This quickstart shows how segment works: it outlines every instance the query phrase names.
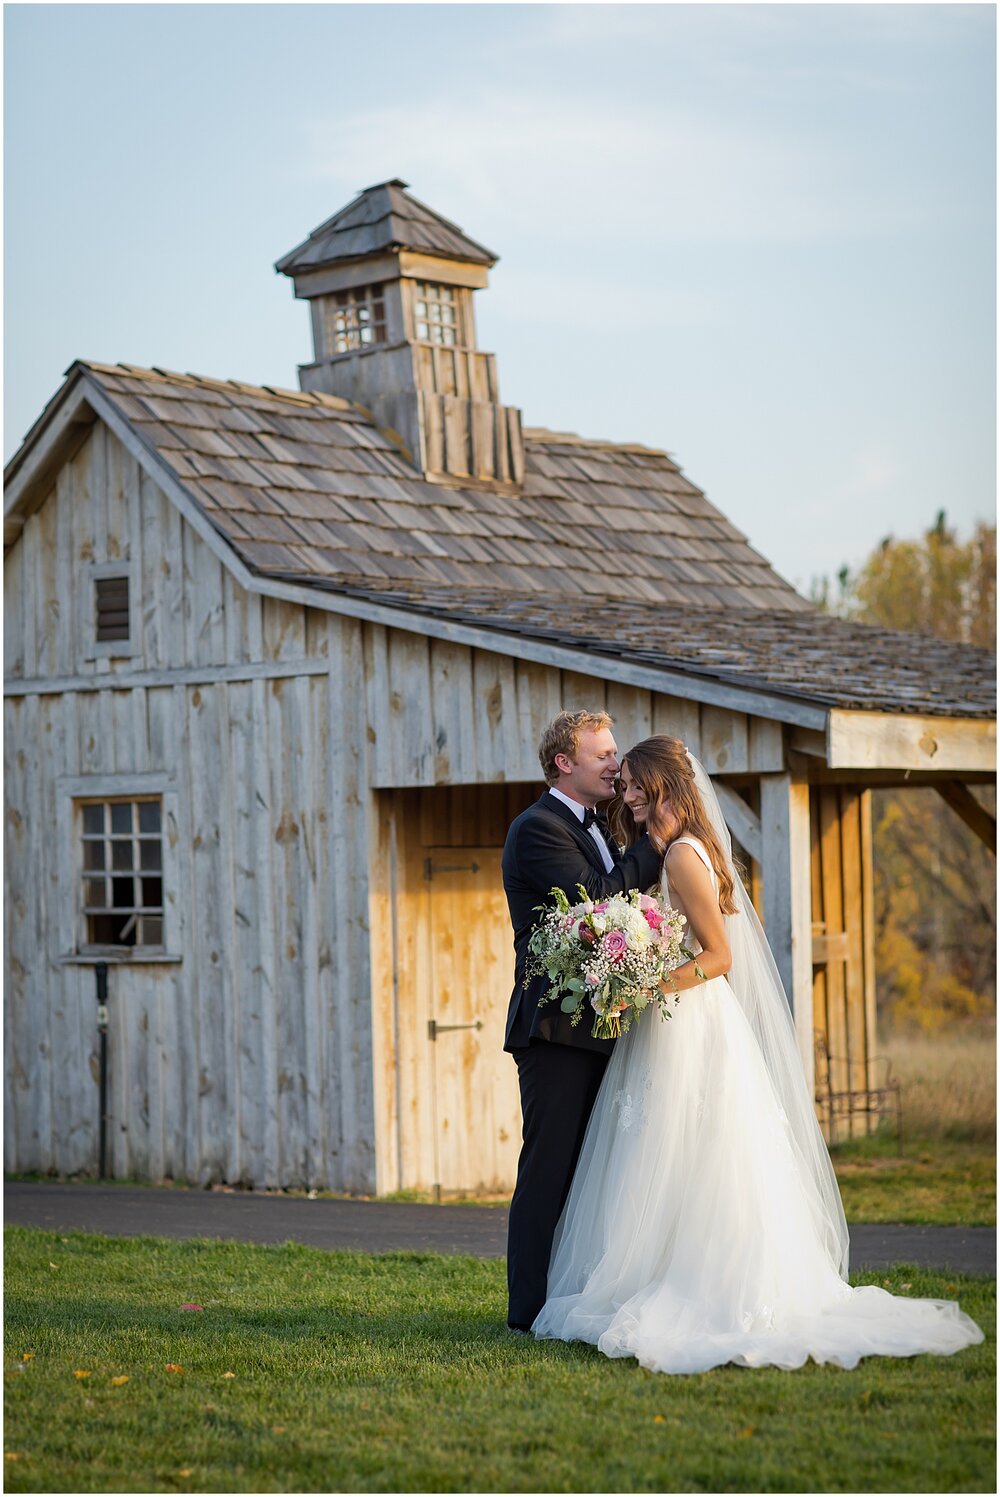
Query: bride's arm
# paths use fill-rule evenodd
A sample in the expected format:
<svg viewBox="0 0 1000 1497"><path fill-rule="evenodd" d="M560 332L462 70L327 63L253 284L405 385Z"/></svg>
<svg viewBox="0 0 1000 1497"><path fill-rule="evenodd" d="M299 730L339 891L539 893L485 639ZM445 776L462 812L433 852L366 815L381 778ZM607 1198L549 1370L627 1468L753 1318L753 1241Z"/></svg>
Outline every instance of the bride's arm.
<svg viewBox="0 0 1000 1497"><path fill-rule="evenodd" d="M663 980L659 985L666 995L700 986L703 980L696 970L696 964L706 980L726 974L730 969L732 960L723 917L708 869L693 848L682 842L668 850L670 887L680 898L688 919L688 927L703 948L695 961L688 961L671 971L671 981Z"/></svg>

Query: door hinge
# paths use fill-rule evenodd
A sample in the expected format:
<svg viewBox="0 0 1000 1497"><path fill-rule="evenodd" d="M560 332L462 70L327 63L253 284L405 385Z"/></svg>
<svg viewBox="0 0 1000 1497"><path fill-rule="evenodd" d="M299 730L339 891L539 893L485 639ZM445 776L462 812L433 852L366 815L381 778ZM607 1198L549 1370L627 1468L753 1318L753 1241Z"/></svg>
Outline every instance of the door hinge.
<svg viewBox="0 0 1000 1497"><path fill-rule="evenodd" d="M461 1030L482 1030L483 1022L479 1020L463 1024L440 1024L432 1018L428 1023L428 1039L435 1042L439 1033Z"/></svg>
<svg viewBox="0 0 1000 1497"><path fill-rule="evenodd" d="M446 873L462 871L469 871L477 874L480 865L474 861L467 865L453 865L435 864L430 856L424 860L424 875L426 880L432 880L436 873Z"/></svg>

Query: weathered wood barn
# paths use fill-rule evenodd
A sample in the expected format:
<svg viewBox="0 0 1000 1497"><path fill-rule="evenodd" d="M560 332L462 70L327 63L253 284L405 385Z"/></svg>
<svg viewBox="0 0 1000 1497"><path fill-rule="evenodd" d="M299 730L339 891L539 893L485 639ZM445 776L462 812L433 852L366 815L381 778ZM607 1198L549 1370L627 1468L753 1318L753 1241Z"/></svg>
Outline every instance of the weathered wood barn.
<svg viewBox="0 0 1000 1497"><path fill-rule="evenodd" d="M368 189L277 264L311 306L315 354L294 391L130 366L77 362L7 468L5 639L6 864L5 1135L7 1169L84 1173L96 1167L98 1122L94 962L109 962L111 1164L116 1175L386 1192L405 1187L499 1191L512 1181L520 1130L513 1064L500 1050L513 956L498 862L508 820L540 790L537 737L558 708L608 708L622 748L653 731L680 734L716 777L790 994L807 1070L820 1034L840 1092L868 1088L875 1045L870 789L877 784L932 784L986 836L991 829L969 787L995 770L993 660L981 652L824 618L794 592L664 452L526 427L500 399L495 356L477 349L473 301L496 257L392 182Z"/></svg>

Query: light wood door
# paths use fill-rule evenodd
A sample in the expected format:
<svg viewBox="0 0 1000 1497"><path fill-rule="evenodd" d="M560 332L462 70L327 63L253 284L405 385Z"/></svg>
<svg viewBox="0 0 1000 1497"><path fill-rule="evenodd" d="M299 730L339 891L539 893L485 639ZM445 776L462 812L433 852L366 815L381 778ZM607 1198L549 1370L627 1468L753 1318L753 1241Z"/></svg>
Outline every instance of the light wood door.
<svg viewBox="0 0 1000 1497"><path fill-rule="evenodd" d="M500 867L501 851L498 847L432 846L426 849L425 873L430 879L431 987L427 1038L432 1082L435 1185L440 1192L503 1193L513 1188L520 1142L520 1109L514 1062L502 1048L513 975L513 944Z"/></svg>
<svg viewBox="0 0 1000 1497"><path fill-rule="evenodd" d="M875 991L873 879L870 791L844 786L813 786L810 793L813 979L813 1014L818 1049L817 1090L829 1091L841 1098L836 1121L826 1123L832 1142L869 1132L879 1120L865 1105L866 1089L879 1085L875 1065Z"/></svg>

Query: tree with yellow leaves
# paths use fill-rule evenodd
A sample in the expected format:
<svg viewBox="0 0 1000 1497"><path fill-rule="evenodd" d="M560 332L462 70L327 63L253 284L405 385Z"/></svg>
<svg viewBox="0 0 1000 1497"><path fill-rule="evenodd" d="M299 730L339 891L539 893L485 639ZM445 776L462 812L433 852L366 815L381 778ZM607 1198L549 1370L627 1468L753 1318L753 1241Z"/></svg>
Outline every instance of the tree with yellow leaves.
<svg viewBox="0 0 1000 1497"><path fill-rule="evenodd" d="M879 1011L892 1022L934 1029L947 1022L996 1014L995 952L996 948L995 857L931 788L876 791L873 798L877 983ZM918 540L884 539L855 574L845 568L839 573L836 599L825 579L813 588L813 598L823 610L862 622L926 634L994 649L996 634L996 528L980 522L967 542L960 542L941 511L932 527ZM976 786L975 793L995 816L996 790Z"/></svg>

